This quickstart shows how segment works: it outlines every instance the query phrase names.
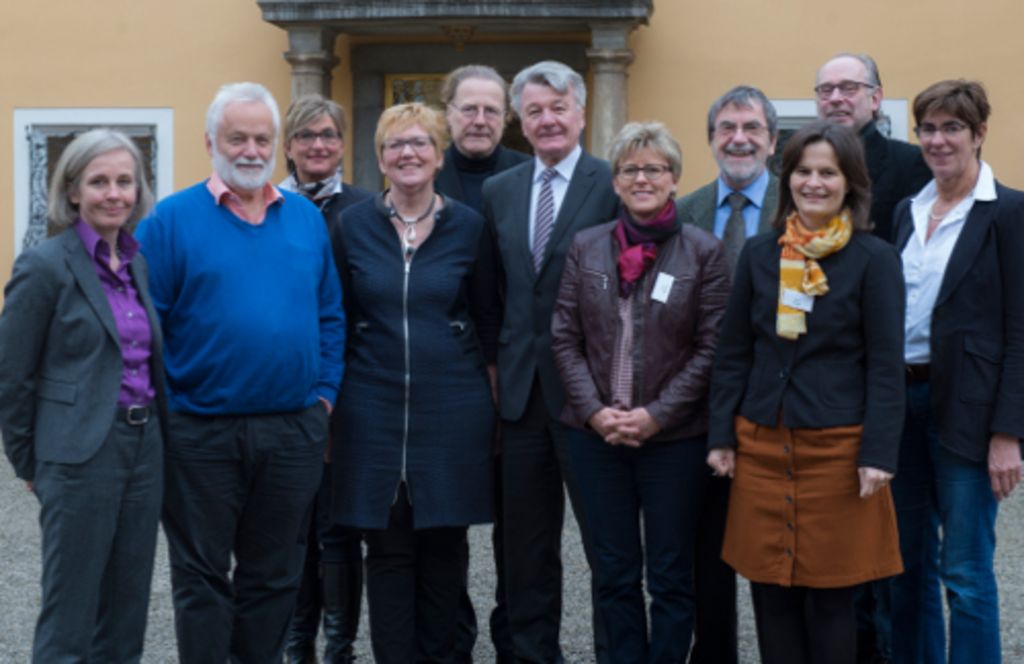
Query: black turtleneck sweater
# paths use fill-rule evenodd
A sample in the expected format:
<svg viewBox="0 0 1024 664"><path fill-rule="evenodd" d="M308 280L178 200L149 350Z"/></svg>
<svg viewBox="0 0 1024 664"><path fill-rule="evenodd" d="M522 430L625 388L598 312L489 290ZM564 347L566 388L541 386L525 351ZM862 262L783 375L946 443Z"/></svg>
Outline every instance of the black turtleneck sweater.
<svg viewBox="0 0 1024 664"><path fill-rule="evenodd" d="M499 147L487 157L480 159L475 159L467 157L461 153L452 145L446 151L445 159L450 160L454 167L462 189L463 197L462 202L480 213L483 207L482 194L482 185L485 180L496 172L499 152L503 148Z"/></svg>

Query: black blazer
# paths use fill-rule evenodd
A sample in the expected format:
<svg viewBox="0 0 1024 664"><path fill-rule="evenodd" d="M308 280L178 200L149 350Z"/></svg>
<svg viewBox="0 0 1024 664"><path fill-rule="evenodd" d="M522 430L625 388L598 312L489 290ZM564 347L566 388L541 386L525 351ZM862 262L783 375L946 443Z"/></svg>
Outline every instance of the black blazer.
<svg viewBox="0 0 1024 664"><path fill-rule="evenodd" d="M120 340L114 316L91 259L75 230L69 229L20 255L5 291L6 299L0 322L0 427L3 431L4 449L19 478L33 480L36 461L77 464L87 461L99 450L114 423L123 370ZM149 294L147 264L140 251L133 259L130 266L136 289L150 321L152 337L150 371L163 427L167 423L160 325Z"/></svg>
<svg viewBox="0 0 1024 664"><path fill-rule="evenodd" d="M905 383L903 355L905 293L899 258L893 246L867 233L855 232L845 248L819 261L828 279L829 293L815 298L812 312L807 314L807 333L792 341L776 335L776 316L779 287L780 231L773 231L748 240L738 259L733 287L723 323L712 377L709 448L735 447L734 417L738 414L766 427L781 424L791 428L817 428L864 424L858 464L895 472L905 407Z"/></svg>
<svg viewBox="0 0 1024 664"><path fill-rule="evenodd" d="M445 158L443 166L436 176L434 185L437 192L461 202L465 203L464 193L455 165L455 161L451 154L455 147L450 145L445 154ZM494 175L502 172L531 159L531 155L498 145L496 149L496 159Z"/></svg>
<svg viewBox="0 0 1024 664"><path fill-rule="evenodd" d="M995 201L975 201L946 266L933 312L930 331L930 385L931 413L938 425L939 443L946 449L977 462L986 462L991 434L998 432L1024 438L1024 192L997 185ZM909 200L904 200L896 210L896 246L902 251L914 230Z"/></svg>
<svg viewBox="0 0 1024 664"><path fill-rule="evenodd" d="M551 320L567 250L577 231L612 219L617 214L618 200L612 187L612 174L607 163L583 152L571 179L549 240L544 261L538 274L534 269L529 236L530 196L535 160L524 162L485 181L483 189L484 213L497 239L505 299L505 311L499 339L498 360L499 405L501 417L508 420L518 420L525 410L535 375L539 375L544 399L550 417L557 420L563 408L565 397L552 352Z"/></svg>
<svg viewBox="0 0 1024 664"><path fill-rule="evenodd" d="M892 241L893 213L896 206L903 198L914 195L923 188L933 176L924 161L919 147L902 141L887 138L880 133L873 122L862 130L861 136L864 148L866 163L872 184L871 220L874 224L873 234L887 241Z"/></svg>

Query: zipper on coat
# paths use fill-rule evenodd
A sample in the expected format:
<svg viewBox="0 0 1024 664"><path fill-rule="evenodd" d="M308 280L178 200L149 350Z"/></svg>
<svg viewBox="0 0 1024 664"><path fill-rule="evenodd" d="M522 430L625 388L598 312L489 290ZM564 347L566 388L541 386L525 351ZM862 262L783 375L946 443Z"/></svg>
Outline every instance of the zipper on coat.
<svg viewBox="0 0 1024 664"><path fill-rule="evenodd" d="M397 502L401 486L404 482L407 486L407 499L412 506L412 492L408 490L407 475L407 447L409 431L411 384L411 365L410 334L408 310L408 295L411 265L413 254L403 255L404 269L402 295L402 306L405 368L404 375L404 403L401 468L400 480L395 492L393 503Z"/></svg>

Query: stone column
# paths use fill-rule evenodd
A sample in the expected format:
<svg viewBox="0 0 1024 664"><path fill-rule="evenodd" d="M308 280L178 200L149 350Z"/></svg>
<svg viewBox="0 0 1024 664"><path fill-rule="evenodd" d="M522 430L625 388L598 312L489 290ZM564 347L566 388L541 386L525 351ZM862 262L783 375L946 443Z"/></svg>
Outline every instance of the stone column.
<svg viewBox="0 0 1024 664"><path fill-rule="evenodd" d="M293 100L304 94L318 93L328 98L331 98L331 71L340 61L333 51L337 32L322 27L306 26L288 27L290 50L284 54L284 58L292 66L291 93Z"/></svg>
<svg viewBox="0 0 1024 664"><path fill-rule="evenodd" d="M590 109L590 152L604 159L608 147L617 133L625 123L628 115L626 79L628 67L634 56L628 45L628 36L633 24L596 24L591 26L592 47L586 51L593 75L593 90L588 105Z"/></svg>

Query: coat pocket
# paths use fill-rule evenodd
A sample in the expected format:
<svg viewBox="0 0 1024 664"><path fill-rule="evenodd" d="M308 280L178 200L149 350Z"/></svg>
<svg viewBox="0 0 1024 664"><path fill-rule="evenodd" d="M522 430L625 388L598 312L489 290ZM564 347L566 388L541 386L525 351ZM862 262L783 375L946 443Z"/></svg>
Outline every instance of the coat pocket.
<svg viewBox="0 0 1024 664"><path fill-rule="evenodd" d="M959 378L959 395L962 402L974 404L990 404L994 401L1000 378L1003 350L1001 344L989 339L965 336L963 347L964 351Z"/></svg>
<svg viewBox="0 0 1024 664"><path fill-rule="evenodd" d="M74 404L76 400L77 388L76 384L69 382L45 378L41 378L38 383L37 390L37 394L39 398L66 404Z"/></svg>

